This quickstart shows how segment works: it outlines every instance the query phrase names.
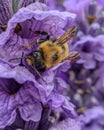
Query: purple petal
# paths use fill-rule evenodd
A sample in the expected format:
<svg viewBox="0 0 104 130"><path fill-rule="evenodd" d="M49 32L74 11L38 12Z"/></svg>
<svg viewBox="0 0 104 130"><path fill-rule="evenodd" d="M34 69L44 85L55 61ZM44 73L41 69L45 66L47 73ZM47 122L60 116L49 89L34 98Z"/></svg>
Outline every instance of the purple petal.
<svg viewBox="0 0 104 130"><path fill-rule="evenodd" d="M49 97L48 99L49 101L47 102L51 102L51 107L55 109L56 108L60 107L64 102L65 99L64 96L61 95L57 93L53 92Z"/></svg>
<svg viewBox="0 0 104 130"><path fill-rule="evenodd" d="M16 112L14 108L15 108L15 103L14 96L11 96L11 98L8 94L4 94L9 90L5 88L7 87L4 80L4 84L3 82L2 84L3 80L2 78L0 81L0 128L3 128L8 125L11 125L14 121L16 117ZM7 90L3 90L3 86L4 88Z"/></svg>
<svg viewBox="0 0 104 130"><path fill-rule="evenodd" d="M85 130L103 130L103 126L98 125L96 122L95 123L89 126L86 126L82 129Z"/></svg>
<svg viewBox="0 0 104 130"><path fill-rule="evenodd" d="M94 59L93 60L93 56L89 54L89 55L86 56L86 62L82 65L87 69L92 69L96 67L96 63Z"/></svg>
<svg viewBox="0 0 104 130"><path fill-rule="evenodd" d="M73 111L74 111L74 107L72 110L72 106L70 105L68 106L63 103L66 102L64 96L61 95L57 93L55 96L55 93L53 92L55 85L54 80L55 72L56 74L58 69L58 71L67 71L70 67L70 63L68 62L64 63L62 63L52 70L53 69L48 70L44 73L43 74L44 80L46 80L46 83L41 80L41 79L36 81L34 76L24 67L19 66L12 68L9 65L5 64L2 63L0 66L0 76L1 78L12 79L12 78L16 80L19 84L23 84L19 91L17 93L15 97L16 107L18 107L19 110L22 118L27 121L31 120L36 121L40 120L41 112L42 111L40 103L36 101L38 100L44 104L50 103L51 100L52 102L52 108L56 108L62 106L64 107L62 108L68 109L66 110L71 112L68 112L73 114L71 115L74 115ZM65 70L64 69L64 65L66 66L66 70ZM70 108L65 108L65 106L69 107ZM58 84L56 87L58 88ZM31 110L34 109L34 111ZM36 112L37 110L37 114Z"/></svg>
<svg viewBox="0 0 104 130"><path fill-rule="evenodd" d="M19 109L21 116L24 120L29 121L31 120L35 122L39 121L41 117L42 108L40 103L37 101L27 100L27 102L26 100L24 104L20 104Z"/></svg>
<svg viewBox="0 0 104 130"><path fill-rule="evenodd" d="M54 83L55 81L55 85L58 91L58 92L62 93L62 92L66 91L67 86L67 82L66 84L65 80L63 80L63 79L60 74L60 78L58 77L56 77Z"/></svg>
<svg viewBox="0 0 104 130"><path fill-rule="evenodd" d="M102 0L98 0L98 3L102 5L100 6L104 5L104 1Z"/></svg>
<svg viewBox="0 0 104 130"><path fill-rule="evenodd" d="M84 113L85 116L84 119L85 117L84 121L86 124L92 121L93 120L98 119L98 117L100 117L104 116L104 108L101 106L98 106L94 107L91 109L86 110Z"/></svg>
<svg viewBox="0 0 104 130"><path fill-rule="evenodd" d="M9 126L3 129L0 129L1 130L14 130L16 128L14 127ZM21 128L20 130L22 130Z"/></svg>
<svg viewBox="0 0 104 130"><path fill-rule="evenodd" d="M101 28L99 23L95 23L91 24L91 25L88 29L88 34L92 36L97 36L100 31Z"/></svg>
<svg viewBox="0 0 104 130"><path fill-rule="evenodd" d="M34 80L34 76L24 67L18 67L12 68L9 66L5 64L0 64L0 77L3 78L13 78L18 82L22 84L23 83L27 81L28 79L28 81L31 80L29 81L34 81L33 78Z"/></svg>
<svg viewBox="0 0 104 130"><path fill-rule="evenodd" d="M86 130L90 130L94 129L99 130L103 130L104 122L104 107L102 106L95 106L95 107L88 109L84 112L84 119L83 117L84 121L85 125L84 123L84 128L82 129Z"/></svg>
<svg viewBox="0 0 104 130"><path fill-rule="evenodd" d="M57 10L55 9L62 11L66 10L65 9L63 6L63 1L55 0L46 0L46 4L53 10Z"/></svg>
<svg viewBox="0 0 104 130"><path fill-rule="evenodd" d="M54 92L52 97L52 91L56 88L54 88L55 86L54 79L55 74L54 73L51 69L47 71L43 74L44 80L46 80L46 83L40 79L36 81L34 76L24 67L19 67L11 68L7 65L4 64L0 66L1 70L0 73L0 77L5 78L12 78L16 80L17 82L21 84L22 83L26 83L24 82L29 81L33 83L34 84L29 84L29 87L21 88L20 94L18 91L16 98L17 102L18 100L20 104L22 104L22 101L24 104L24 101L21 100L21 103L20 102L20 95L18 94L24 95L22 96L27 97L26 93L27 94L29 93L27 93L28 91L31 95L32 96L36 99L40 100L41 102L46 103L49 101L50 97L53 99L51 99L53 103L53 104L57 104L59 105L54 105L55 107L60 106L61 106L64 100L64 97L60 95L59 101L55 100L54 99L54 95L55 97ZM60 87L60 83L59 85L58 83L56 87L58 88ZM66 63L62 63L60 66L60 68L62 64L62 66ZM62 69L61 68L59 69L58 70L58 71ZM61 82L61 78L60 76L60 80ZM69 65L68 69L70 67ZM54 70L55 72L55 67ZM49 95L49 100L48 98ZM64 85L66 85L65 83ZM35 94L34 92L35 90ZM57 72L57 69L56 70Z"/></svg>
<svg viewBox="0 0 104 130"><path fill-rule="evenodd" d="M104 61L104 56L103 58L104 52L104 47L103 43L104 39L103 35L100 35L95 37L87 36L87 37L85 36L81 37L81 39L77 42L76 43L73 47L75 50L79 51L80 55L81 55L81 59L78 61L76 62L82 64L83 64L83 66L87 69L92 69L96 67L96 60L100 62L103 61Z"/></svg>
<svg viewBox="0 0 104 130"><path fill-rule="evenodd" d="M57 9L56 4L55 6L56 2L55 0L47 0L46 4L52 9Z"/></svg>
<svg viewBox="0 0 104 130"><path fill-rule="evenodd" d="M67 8L65 9L73 13L76 13L77 15L77 17L80 21L83 17L84 19L84 11L87 7L90 1L91 0L83 0L85 1L77 0L72 0L68 1L70 0L65 0L63 5L65 6L63 7ZM74 5L74 6L73 7L73 5Z"/></svg>
<svg viewBox="0 0 104 130"><path fill-rule="evenodd" d="M4 128L5 126L10 125L15 121L16 115L16 110L18 109L20 112L21 117L26 121L32 120L33 121L39 121L41 117L42 108L40 103L37 99L37 97L35 98L32 97L31 93L29 93L31 89L32 88L28 85L32 83L28 83L28 82L25 84L18 84L15 80L11 79L6 79L0 78L0 128ZM18 91L17 88L15 89L13 89L17 86L18 87ZM34 93L37 93L37 91L34 91ZM25 85L27 84L28 86Z"/></svg>
<svg viewBox="0 0 104 130"><path fill-rule="evenodd" d="M12 6L10 0L0 0L0 25L6 25L7 24L9 19L11 18L13 14L12 10ZM0 33L2 31L0 28Z"/></svg>
<svg viewBox="0 0 104 130"><path fill-rule="evenodd" d="M81 130L81 123L80 119L73 119L69 118L67 119L63 121L62 121L53 127L48 130Z"/></svg>
<svg viewBox="0 0 104 130"><path fill-rule="evenodd" d="M16 109L18 108L20 112L21 117L25 120L27 121L31 120L35 121L39 121L40 120L42 108L40 102L37 100L40 100L39 93L38 89L36 89L34 82L35 82L34 77L33 75L33 78L30 72L31 77L28 74L30 73L25 68L10 68L8 65L2 64L0 66L0 102L0 128L2 128L13 123L15 121L16 115ZM34 95L35 98L33 98L33 93ZM40 87L36 85L38 88L39 88ZM27 74L27 76L25 76L26 74Z"/></svg>
<svg viewBox="0 0 104 130"><path fill-rule="evenodd" d="M100 48L98 47L94 55L95 55L95 58L96 60L102 62L100 61L104 61L104 56L103 58L104 53L104 49L102 48Z"/></svg>
<svg viewBox="0 0 104 130"><path fill-rule="evenodd" d="M18 9L19 8L26 7L27 6L38 1L38 2L42 3L46 3L46 0L20 0L19 5Z"/></svg>
<svg viewBox="0 0 104 130"><path fill-rule="evenodd" d="M62 105L63 110L66 112L68 117L77 117L77 114L75 110L75 104L74 106L68 98L67 96L64 100L64 103Z"/></svg>
<svg viewBox="0 0 104 130"><path fill-rule="evenodd" d="M68 70L71 66L70 62L68 61L64 62L63 62L53 67L52 70L53 71L57 72L57 73L61 71L62 72L67 72Z"/></svg>

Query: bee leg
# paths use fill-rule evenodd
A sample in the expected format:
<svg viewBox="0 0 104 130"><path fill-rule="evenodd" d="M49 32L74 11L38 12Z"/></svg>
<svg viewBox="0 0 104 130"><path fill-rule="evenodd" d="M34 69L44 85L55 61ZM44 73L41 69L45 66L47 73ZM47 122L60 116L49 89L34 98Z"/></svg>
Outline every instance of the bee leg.
<svg viewBox="0 0 104 130"><path fill-rule="evenodd" d="M37 42L38 43L40 44L46 41L46 39L38 39Z"/></svg>
<svg viewBox="0 0 104 130"><path fill-rule="evenodd" d="M20 47L19 49L31 47L33 46L35 42L37 43L41 43L40 44L44 42L45 41L50 39L50 37L47 32L41 31L34 31L30 29L30 31L34 33L35 34L39 34L46 35L46 39L38 39L37 41L34 41L25 45L21 46Z"/></svg>
<svg viewBox="0 0 104 130"><path fill-rule="evenodd" d="M47 32L43 31L34 31L30 28L29 30L35 34L37 34L46 35L46 39L49 40L50 38L49 34Z"/></svg>
<svg viewBox="0 0 104 130"><path fill-rule="evenodd" d="M20 57L18 58L9 59L8 62L10 62L16 60L20 60L22 58Z"/></svg>
<svg viewBox="0 0 104 130"><path fill-rule="evenodd" d="M68 60L70 60L71 63L73 63L80 59L81 58L79 53L76 51L72 51L74 52L70 52L69 55L69 56L62 60L62 62Z"/></svg>
<svg viewBox="0 0 104 130"><path fill-rule="evenodd" d="M22 52L22 55L21 60L19 66L24 66L23 63L24 52Z"/></svg>
<svg viewBox="0 0 104 130"><path fill-rule="evenodd" d="M34 65L31 66L32 68L43 81L46 82L43 77L40 73L36 68Z"/></svg>
<svg viewBox="0 0 104 130"><path fill-rule="evenodd" d="M35 32L42 35L46 35L46 39L49 40L50 38L49 34L47 32L41 31L37 31Z"/></svg>
<svg viewBox="0 0 104 130"><path fill-rule="evenodd" d="M15 28L14 31L14 33L17 33L21 31L22 29L21 25L18 23ZM7 25L2 25L1 23L0 27L4 32L7 28Z"/></svg>
<svg viewBox="0 0 104 130"><path fill-rule="evenodd" d="M4 32L6 30L7 26L8 25L0 25L0 27Z"/></svg>
<svg viewBox="0 0 104 130"><path fill-rule="evenodd" d="M18 22L14 30L14 33L20 33L18 32L22 31L22 27Z"/></svg>

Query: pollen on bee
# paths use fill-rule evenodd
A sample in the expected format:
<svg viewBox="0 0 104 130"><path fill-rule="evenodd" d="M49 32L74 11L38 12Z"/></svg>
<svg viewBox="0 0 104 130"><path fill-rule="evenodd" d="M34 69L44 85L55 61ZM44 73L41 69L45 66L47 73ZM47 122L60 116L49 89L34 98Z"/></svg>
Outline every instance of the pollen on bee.
<svg viewBox="0 0 104 130"><path fill-rule="evenodd" d="M26 60L28 64L28 65L32 65L31 59L27 58L26 59Z"/></svg>

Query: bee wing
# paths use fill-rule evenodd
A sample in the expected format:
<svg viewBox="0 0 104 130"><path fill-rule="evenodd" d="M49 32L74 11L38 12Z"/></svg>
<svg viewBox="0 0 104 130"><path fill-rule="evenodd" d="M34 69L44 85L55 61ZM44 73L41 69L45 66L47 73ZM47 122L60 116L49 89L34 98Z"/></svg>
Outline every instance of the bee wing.
<svg viewBox="0 0 104 130"><path fill-rule="evenodd" d="M69 59L71 62L71 63L75 62L81 58L80 54L76 51L72 51L74 52L70 52L69 55Z"/></svg>
<svg viewBox="0 0 104 130"><path fill-rule="evenodd" d="M76 51L71 51L73 52L70 52L68 57L64 58L63 61L68 60L70 60L71 63L75 62L81 58L80 54Z"/></svg>
<svg viewBox="0 0 104 130"><path fill-rule="evenodd" d="M67 42L68 40L75 36L77 31L77 27L76 26L72 26L72 27L68 29L65 33L54 42L54 44L63 44Z"/></svg>

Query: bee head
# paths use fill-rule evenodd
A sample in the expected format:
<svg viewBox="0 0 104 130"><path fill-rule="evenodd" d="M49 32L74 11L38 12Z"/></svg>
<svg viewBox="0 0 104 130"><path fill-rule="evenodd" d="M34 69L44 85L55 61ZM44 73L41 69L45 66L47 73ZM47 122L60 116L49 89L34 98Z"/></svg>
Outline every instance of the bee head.
<svg viewBox="0 0 104 130"><path fill-rule="evenodd" d="M38 70L41 71L45 70L45 65L43 59L42 52L40 50L36 50L38 51L35 51L29 54L26 58L27 62L30 66L34 67Z"/></svg>

